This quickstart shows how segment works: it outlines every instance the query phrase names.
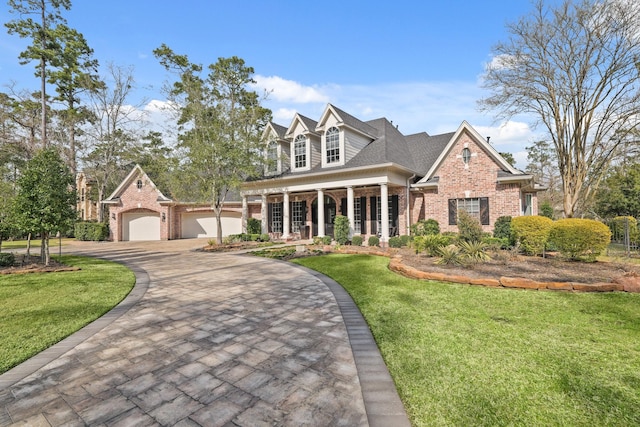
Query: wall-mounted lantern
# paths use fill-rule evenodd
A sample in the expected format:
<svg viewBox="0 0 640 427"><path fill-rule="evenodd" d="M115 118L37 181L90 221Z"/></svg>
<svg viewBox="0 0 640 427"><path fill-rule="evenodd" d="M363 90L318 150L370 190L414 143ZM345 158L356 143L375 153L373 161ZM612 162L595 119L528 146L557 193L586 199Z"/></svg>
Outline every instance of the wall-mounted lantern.
<svg viewBox="0 0 640 427"><path fill-rule="evenodd" d="M162 222L166 222L166 214L163 212L161 216L162 220Z"/></svg>

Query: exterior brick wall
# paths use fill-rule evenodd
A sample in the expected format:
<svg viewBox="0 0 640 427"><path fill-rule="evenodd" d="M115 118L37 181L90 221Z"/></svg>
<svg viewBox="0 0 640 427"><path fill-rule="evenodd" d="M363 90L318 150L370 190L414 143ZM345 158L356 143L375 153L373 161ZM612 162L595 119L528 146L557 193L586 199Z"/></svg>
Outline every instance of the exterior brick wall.
<svg viewBox="0 0 640 427"><path fill-rule="evenodd" d="M123 221L122 215L126 213L151 212L159 214L161 218L164 213L164 221L160 221L160 240L168 240L170 237L171 211L170 206L164 206L158 203L158 191L146 174L139 175L130 180L129 184L121 194L119 203L109 205L109 211L110 239L114 241L120 241L123 239L122 230ZM138 180L142 181L142 186L139 190L137 186Z"/></svg>
<svg viewBox="0 0 640 427"><path fill-rule="evenodd" d="M521 201L519 184L499 184L497 180L500 167L469 135L463 133L437 171L435 175L440 177L437 190L428 188L423 191L424 205L424 219L436 219L440 226L441 231L457 231L457 225L449 225L448 210L448 199L489 197L489 203L490 225L483 225L484 231L491 232L497 218L504 215L521 216ZM466 168L462 158L462 152L465 147L471 151L472 156ZM414 205L414 212L418 209ZM534 208L536 203L534 195Z"/></svg>

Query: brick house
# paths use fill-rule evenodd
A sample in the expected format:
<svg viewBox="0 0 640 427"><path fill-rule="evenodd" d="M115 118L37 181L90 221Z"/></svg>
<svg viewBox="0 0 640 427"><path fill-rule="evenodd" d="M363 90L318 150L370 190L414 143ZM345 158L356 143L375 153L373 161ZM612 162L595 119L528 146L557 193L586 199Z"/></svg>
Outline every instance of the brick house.
<svg viewBox="0 0 640 427"><path fill-rule="evenodd" d="M533 182L533 177L514 168L468 123L464 122L453 132L431 136L424 132L405 136L386 118L362 121L328 103L318 122L297 113L288 127L269 122L264 131L266 165L263 178L243 183L238 201L227 201L223 215L223 235L235 234L246 230L247 218L261 219L263 233L270 233L274 238L302 239L333 234L333 218L340 214L348 217L352 235L378 235L384 243L390 236L409 234L410 225L422 219L437 219L442 231L457 231L457 212L463 208L480 221L485 231L492 231L496 219L501 216L537 215L537 192L543 190ZM109 198L102 203L109 205L112 240L158 240L197 237L212 237L216 235L215 219L209 206L176 202L163 194L137 165Z"/></svg>
<svg viewBox="0 0 640 427"><path fill-rule="evenodd" d="M419 220L434 218L439 222L442 231L457 231L457 212L463 208L480 221L485 231L492 231L496 218L503 216L537 215L537 192L544 189L535 184L532 176L514 168L474 129L464 121L455 132L431 136L424 132L405 136L386 118L362 121L328 103L318 122L297 113L288 128L271 122L264 131L267 162L265 178L245 183L242 187L242 197L261 197L260 217L264 231L285 238L333 235L333 217L340 214L348 217L352 234L379 235L384 243L390 236L409 234L409 226ZM243 218L254 215L245 207Z"/></svg>

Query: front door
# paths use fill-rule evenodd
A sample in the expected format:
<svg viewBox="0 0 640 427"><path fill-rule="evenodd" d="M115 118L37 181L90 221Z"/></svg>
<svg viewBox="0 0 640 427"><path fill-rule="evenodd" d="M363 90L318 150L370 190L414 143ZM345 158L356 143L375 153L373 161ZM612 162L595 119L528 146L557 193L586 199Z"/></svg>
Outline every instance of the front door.
<svg viewBox="0 0 640 427"><path fill-rule="evenodd" d="M334 199L328 196L325 196L324 205L325 233L325 235L333 237L334 231L334 219L336 215L336 203ZM318 206L317 199L315 199L312 204L312 212L313 232L313 236L318 236Z"/></svg>

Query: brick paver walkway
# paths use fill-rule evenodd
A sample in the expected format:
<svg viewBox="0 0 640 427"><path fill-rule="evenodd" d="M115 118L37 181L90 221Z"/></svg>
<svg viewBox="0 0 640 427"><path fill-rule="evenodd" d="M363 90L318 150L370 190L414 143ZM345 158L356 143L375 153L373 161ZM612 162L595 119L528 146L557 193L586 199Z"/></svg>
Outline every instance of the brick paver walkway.
<svg viewBox="0 0 640 427"><path fill-rule="evenodd" d="M58 345L0 376L0 425L59 426L91 425L120 426L172 425L189 426L270 426L275 425L308 426L409 426L406 415L366 324L346 293L335 282L300 267L256 257L188 251L197 241L179 242L80 244L68 249L123 262L136 270L139 280L132 294L114 311Z"/></svg>

